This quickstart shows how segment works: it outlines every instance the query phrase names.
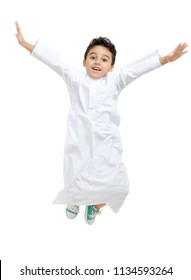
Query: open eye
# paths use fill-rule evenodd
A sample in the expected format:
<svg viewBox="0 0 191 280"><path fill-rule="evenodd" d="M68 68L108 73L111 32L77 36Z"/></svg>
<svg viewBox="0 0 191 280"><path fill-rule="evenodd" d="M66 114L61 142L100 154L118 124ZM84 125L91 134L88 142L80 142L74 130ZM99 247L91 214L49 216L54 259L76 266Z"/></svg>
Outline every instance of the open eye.
<svg viewBox="0 0 191 280"><path fill-rule="evenodd" d="M103 58L103 62L107 62L108 60L105 58Z"/></svg>
<svg viewBox="0 0 191 280"><path fill-rule="evenodd" d="M90 58L91 60L95 60L96 56L95 58L95 55L91 55Z"/></svg>

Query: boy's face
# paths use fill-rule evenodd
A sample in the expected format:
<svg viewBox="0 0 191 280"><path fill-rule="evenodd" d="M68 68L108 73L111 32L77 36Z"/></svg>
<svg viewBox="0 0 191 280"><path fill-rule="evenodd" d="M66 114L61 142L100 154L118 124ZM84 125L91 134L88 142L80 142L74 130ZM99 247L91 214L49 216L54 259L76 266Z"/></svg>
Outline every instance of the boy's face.
<svg viewBox="0 0 191 280"><path fill-rule="evenodd" d="M103 46L98 45L90 49L89 53L88 53L86 58L83 62L83 66L86 67L86 70L89 76L96 79L101 78L107 75L107 73L112 71L114 66L113 64L112 66L112 54L109 50L109 49Z"/></svg>

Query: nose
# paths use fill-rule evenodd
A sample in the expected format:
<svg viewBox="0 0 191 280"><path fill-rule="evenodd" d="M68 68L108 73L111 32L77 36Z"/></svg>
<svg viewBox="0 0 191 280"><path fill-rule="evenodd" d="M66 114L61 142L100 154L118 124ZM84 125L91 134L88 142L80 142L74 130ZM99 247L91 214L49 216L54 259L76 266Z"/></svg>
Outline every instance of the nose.
<svg viewBox="0 0 191 280"><path fill-rule="evenodd" d="M100 58L96 58L95 64L100 64Z"/></svg>

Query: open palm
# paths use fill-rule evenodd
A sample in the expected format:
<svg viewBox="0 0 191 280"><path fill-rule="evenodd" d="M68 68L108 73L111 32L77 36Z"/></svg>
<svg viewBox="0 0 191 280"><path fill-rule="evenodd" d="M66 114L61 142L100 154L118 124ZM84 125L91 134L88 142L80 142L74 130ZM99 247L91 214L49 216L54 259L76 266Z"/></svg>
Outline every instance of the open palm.
<svg viewBox="0 0 191 280"><path fill-rule="evenodd" d="M170 62L172 62L179 58L188 51L185 51L186 47L188 46L187 43L180 43L172 52L168 54L168 58Z"/></svg>

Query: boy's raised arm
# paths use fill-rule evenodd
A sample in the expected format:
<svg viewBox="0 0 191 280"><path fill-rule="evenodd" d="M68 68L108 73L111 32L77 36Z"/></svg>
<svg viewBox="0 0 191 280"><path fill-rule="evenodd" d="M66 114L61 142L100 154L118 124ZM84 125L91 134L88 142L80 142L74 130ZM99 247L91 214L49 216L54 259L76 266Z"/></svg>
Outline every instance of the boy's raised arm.
<svg viewBox="0 0 191 280"><path fill-rule="evenodd" d="M176 60L182 56L183 54L187 53L187 50L184 50L187 48L188 44L186 43L180 43L172 52L165 56L161 57L160 58L160 63L163 65L169 62L172 62Z"/></svg>
<svg viewBox="0 0 191 280"><path fill-rule="evenodd" d="M18 40L18 42L19 44L30 52L32 52L35 46L36 45L33 45L29 43L26 41L25 40L21 31L21 29L17 21L16 20L15 25L16 25L17 33L15 34Z"/></svg>

